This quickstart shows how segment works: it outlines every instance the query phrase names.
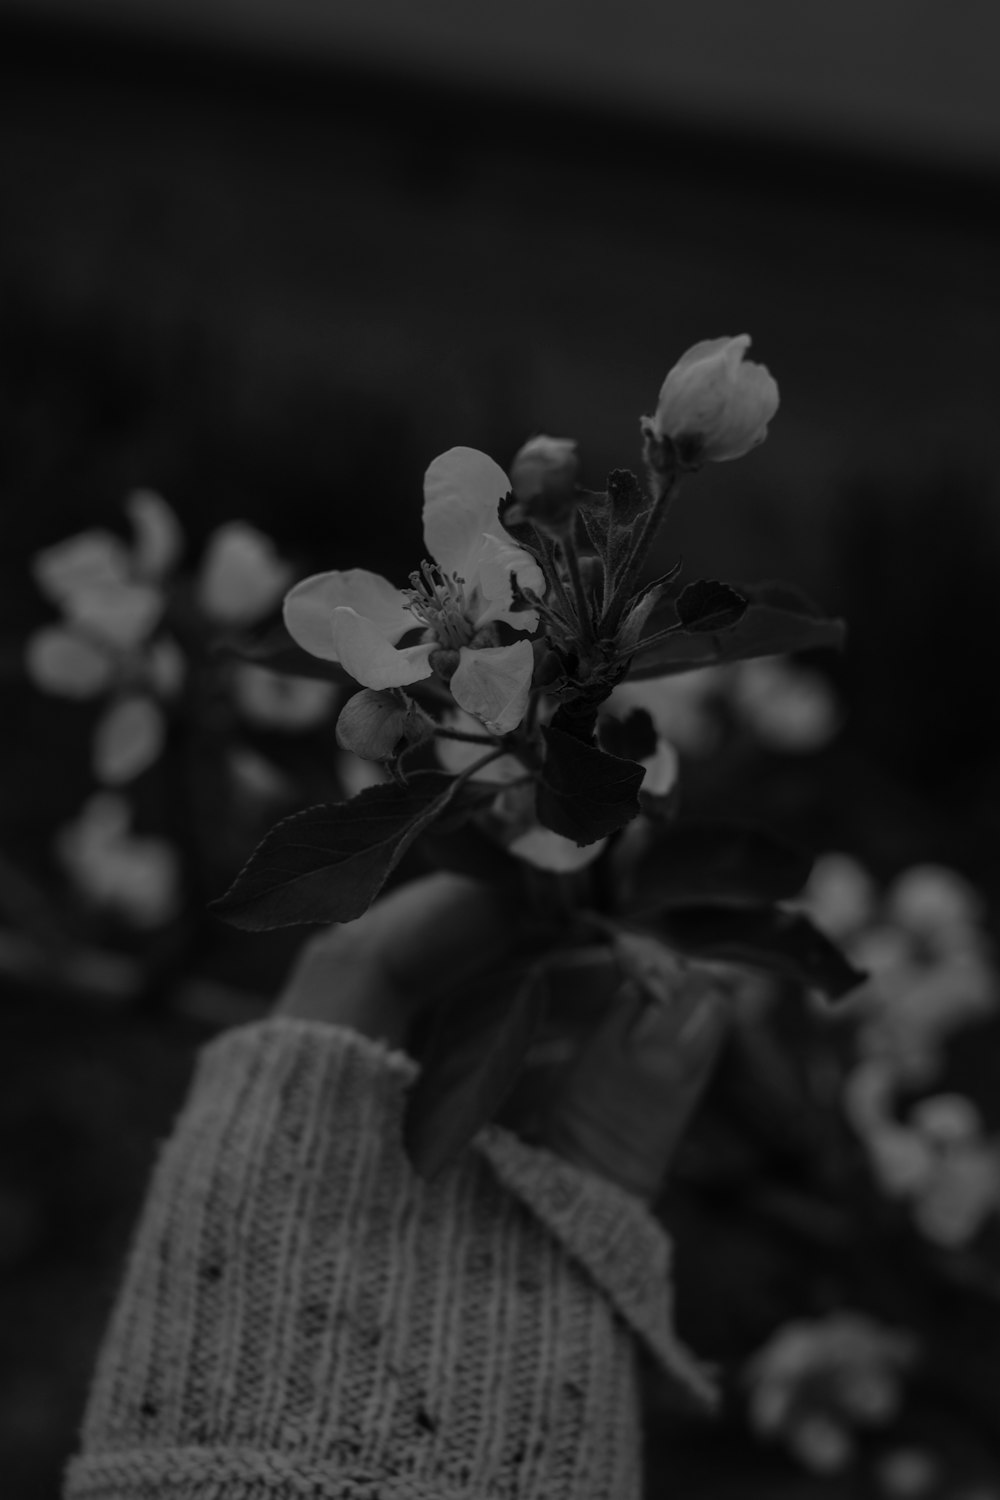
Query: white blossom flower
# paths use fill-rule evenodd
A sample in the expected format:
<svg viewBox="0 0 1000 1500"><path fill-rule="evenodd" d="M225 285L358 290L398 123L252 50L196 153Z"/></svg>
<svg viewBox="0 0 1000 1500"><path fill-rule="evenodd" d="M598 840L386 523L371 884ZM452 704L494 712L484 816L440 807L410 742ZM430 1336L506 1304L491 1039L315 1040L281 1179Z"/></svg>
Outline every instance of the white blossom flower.
<svg viewBox="0 0 1000 1500"><path fill-rule="evenodd" d="M175 915L180 902L179 869L176 851L162 839L134 835L130 830L130 812L126 800L119 795L105 792L89 797L76 820L59 831L56 842L58 856L82 894L98 906L114 910L136 926L146 928L158 927Z"/></svg>
<svg viewBox="0 0 1000 1500"><path fill-rule="evenodd" d="M700 668L690 672L652 679L625 681L616 686L605 705L607 712L624 719L632 709L643 709L649 714L658 735L684 753L697 757L707 756L717 747L720 737L720 723L713 709L713 699L720 697L721 687L720 675L715 668Z"/></svg>
<svg viewBox="0 0 1000 1500"><path fill-rule="evenodd" d="M92 754L97 778L109 784L120 784L146 769L160 752L166 732L162 712L147 690L166 697L178 690L185 666L178 647L171 640L150 641L165 606L164 578L179 554L183 540L175 514L156 493L136 490L124 503L134 532L132 546L110 532L96 529L70 538L38 554L32 568L40 590L60 609L64 621L36 630L26 642L25 663L29 676L44 691L79 699L98 697L119 688L126 694L109 708L96 727Z"/></svg>
<svg viewBox="0 0 1000 1500"><path fill-rule="evenodd" d="M535 611L515 611L511 580L541 596L544 576L533 558L515 543L498 521L498 502L511 489L506 474L484 453L455 447L431 462L424 480L424 538L431 560L410 576L411 588L400 591L383 577L363 569L323 573L303 580L288 593L284 611L286 626L298 644L319 658L340 663L362 686L374 689L404 686L428 678L439 666L456 703L497 735L511 731L521 722L528 703L533 667L533 651L528 639L497 646L491 626L502 622L521 630L533 630L538 622ZM423 633L419 643L400 646L402 638L418 628Z"/></svg>
<svg viewBox="0 0 1000 1500"><path fill-rule="evenodd" d="M218 623L233 626L251 625L264 618L277 604L287 587L292 575L291 565L279 557L272 539L245 521L238 520L220 526L210 536L202 562L197 583L197 599L205 614Z"/></svg>
<svg viewBox="0 0 1000 1500"><path fill-rule="evenodd" d="M730 688L734 708L741 719L762 743L775 750L787 753L807 753L815 751L827 744L839 728L840 716L835 699L826 680L818 673L801 668L780 658L760 658L734 664Z"/></svg>
<svg viewBox="0 0 1000 1500"><path fill-rule="evenodd" d="M861 931L876 916L878 897L875 882L859 861L846 853L831 852L821 856L815 861L802 898L802 904L816 923L834 939L846 938Z"/></svg>
<svg viewBox="0 0 1000 1500"><path fill-rule="evenodd" d="M819 1472L832 1472L846 1466L854 1455L853 1427L883 1425L897 1413L901 1399L901 1377L917 1355L914 1338L884 1326L861 1312L843 1311L818 1320L795 1320L778 1329L745 1367L750 1423L761 1435L781 1437L802 1463Z"/></svg>
<svg viewBox="0 0 1000 1500"><path fill-rule="evenodd" d="M111 706L96 725L92 745L92 767L97 779L107 785L119 785L134 779L151 766L159 757L166 736L166 724L160 706L148 696L137 694L124 697Z"/></svg>
<svg viewBox="0 0 1000 1500"><path fill-rule="evenodd" d="M337 685L317 679L300 677L277 672L255 663L244 662L237 665L233 680L233 694L237 706L248 720L261 726L291 733L312 728L323 722L330 713L337 695Z"/></svg>
<svg viewBox="0 0 1000 1500"><path fill-rule="evenodd" d="M704 340L691 347L670 370L662 385L655 414L648 421L655 435L691 452L695 461L726 461L740 457L764 440L770 420L775 416L779 403L778 386L765 367L743 359L752 339L745 335Z"/></svg>

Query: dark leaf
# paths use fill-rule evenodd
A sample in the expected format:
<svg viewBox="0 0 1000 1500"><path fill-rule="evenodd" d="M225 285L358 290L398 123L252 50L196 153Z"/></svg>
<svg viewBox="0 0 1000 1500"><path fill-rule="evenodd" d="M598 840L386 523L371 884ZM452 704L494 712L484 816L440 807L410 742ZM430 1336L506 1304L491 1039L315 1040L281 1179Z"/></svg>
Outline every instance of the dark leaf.
<svg viewBox="0 0 1000 1500"><path fill-rule="evenodd" d="M519 885L523 863L510 854L478 827L468 822L460 826L448 827L443 819L433 825L424 835L420 847L421 851L435 867L471 877L495 885Z"/></svg>
<svg viewBox="0 0 1000 1500"><path fill-rule="evenodd" d="M454 1160L483 1125L493 1118L516 1083L533 1040L543 1020L547 994L545 975L537 959L526 970L522 960L445 1003L430 1037L420 1072L406 1099L403 1128L404 1145L412 1165L421 1176L428 1179Z"/></svg>
<svg viewBox="0 0 1000 1500"><path fill-rule="evenodd" d="M863 982L867 975L853 968L838 948L803 915L774 907L749 908L699 906L672 910L657 920L655 931L670 945L689 955L763 969L822 992L830 999L839 998Z"/></svg>
<svg viewBox="0 0 1000 1500"><path fill-rule="evenodd" d="M683 629L688 632L698 632L724 630L736 624L746 612L748 599L727 584L714 580L699 580L686 586L674 602L678 619Z"/></svg>
<svg viewBox="0 0 1000 1500"><path fill-rule="evenodd" d="M813 857L759 829L749 826L691 822L676 823L638 857L629 874L630 893L624 904L629 912L653 912L667 906L687 906L704 901L757 905L792 898L800 892L809 875Z"/></svg>
<svg viewBox="0 0 1000 1500"><path fill-rule="evenodd" d="M644 708L636 707L620 719L609 713L603 716L599 722L600 746L610 754L634 761L641 761L651 757L656 753L659 741L651 715Z"/></svg>
<svg viewBox="0 0 1000 1500"><path fill-rule="evenodd" d="M644 655L639 647L628 676L632 680L656 678L719 663L820 648L842 648L845 637L844 621L824 617L813 603L785 584L767 583L740 587L750 603L738 623L726 631L677 632ZM651 636L672 623L666 610L661 621L656 610L647 624L646 635Z"/></svg>
<svg viewBox="0 0 1000 1500"><path fill-rule="evenodd" d="M552 725L543 729L546 756L536 798L537 816L544 826L582 845L592 843L624 826L640 812L638 793L644 775L644 767L601 750Z"/></svg>
<svg viewBox="0 0 1000 1500"><path fill-rule="evenodd" d="M270 830L224 896L211 903L210 908L232 925L252 932L303 923L347 922L365 913L389 876L418 835L443 813L463 788L455 779L441 772L414 772L408 783L371 786L349 801L315 806L283 820Z"/></svg>

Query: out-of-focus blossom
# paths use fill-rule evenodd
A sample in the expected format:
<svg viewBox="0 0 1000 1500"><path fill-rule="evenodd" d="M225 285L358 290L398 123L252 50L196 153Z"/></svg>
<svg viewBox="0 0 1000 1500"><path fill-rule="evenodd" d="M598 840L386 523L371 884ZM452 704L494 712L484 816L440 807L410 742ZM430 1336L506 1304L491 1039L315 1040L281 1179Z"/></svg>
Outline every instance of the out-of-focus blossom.
<svg viewBox="0 0 1000 1500"><path fill-rule="evenodd" d="M134 695L123 698L110 707L96 726L92 746L92 766L96 778L106 785L121 785L136 778L158 759L164 743L166 728L164 717L157 703L147 696Z"/></svg>
<svg viewBox="0 0 1000 1500"><path fill-rule="evenodd" d="M132 546L108 531L85 532L38 554L32 568L40 590L60 609L64 621L37 630L26 642L25 665L35 684L46 691L83 700L117 691L125 695L111 705L96 727L92 754L96 776L107 784L119 784L143 772L159 754L165 735L164 717L152 694L167 698L179 690L185 667L177 644L168 639L151 640L166 605L165 575L175 562L183 542L176 517L159 495L137 490L124 504L133 528Z"/></svg>
<svg viewBox="0 0 1000 1500"><path fill-rule="evenodd" d="M848 1466L854 1455L853 1428L882 1426L895 1416L902 1399L902 1377L916 1357L917 1348L914 1338L889 1328L860 1313L844 1311L816 1321L794 1321L779 1329L748 1364L745 1371L751 1424L761 1435L779 1437L802 1462L817 1472L831 1473Z"/></svg>
<svg viewBox="0 0 1000 1500"><path fill-rule="evenodd" d="M280 801L290 797L292 788L288 778L270 761L256 751L245 746L235 746L229 751L228 761L233 780L240 795L252 803Z"/></svg>
<svg viewBox="0 0 1000 1500"><path fill-rule="evenodd" d="M197 598L204 613L215 622L231 626L245 626L257 623L275 608L292 578L292 566L279 556L272 540L250 524L238 520L219 526L209 538L198 577Z"/></svg>
<svg viewBox="0 0 1000 1500"><path fill-rule="evenodd" d="M424 481L424 541L432 560L411 575L411 589L400 591L384 578L362 569L320 574L298 583L285 598L284 618L293 640L316 657L340 663L361 686L377 690L405 686L438 673L448 682L455 702L496 734L508 733L522 722L529 696L535 656L527 639L499 646L492 626L501 621L519 630L534 630L538 616L533 610L516 610L512 582L540 597L545 587L542 572L532 556L514 542L498 521L497 506L511 488L506 475L484 453L457 447L432 461ZM423 637L416 645L397 646L402 637L419 628Z"/></svg>
<svg viewBox="0 0 1000 1500"><path fill-rule="evenodd" d="M293 733L315 727L329 717L338 692L336 685L316 679L286 675L254 663L244 662L237 665L233 680L233 695L238 708L249 721L267 728Z"/></svg>
<svg viewBox="0 0 1000 1500"><path fill-rule="evenodd" d="M875 1060L861 1063L846 1080L844 1104L846 1116L865 1143L873 1170L883 1190L891 1197L908 1202L915 1225L925 1237L948 1249L969 1243L1000 1206L1000 1140L986 1137L979 1113L970 1099L956 1094L940 1094L923 1099L900 1121L895 1111L895 1076Z"/></svg>
<svg viewBox="0 0 1000 1500"><path fill-rule="evenodd" d="M622 719L633 709L642 709L649 713L658 736L676 747L680 752L697 757L708 755L718 746L721 736L721 721L712 706L720 691L720 673L711 667L657 679L624 682L616 686L603 708Z"/></svg>
<svg viewBox="0 0 1000 1500"><path fill-rule="evenodd" d="M762 658L734 664L730 692L736 713L761 743L777 751L788 753L809 753L820 749L832 739L840 725L840 713L830 686L820 674L797 666L781 658Z"/></svg>
<svg viewBox="0 0 1000 1500"><path fill-rule="evenodd" d="M687 350L668 373L661 388L657 408L648 425L657 438L671 441L685 462L726 461L741 457L765 439L768 425L778 411L779 397L778 386L765 366L744 359L751 342L749 334L701 341Z"/></svg>
<svg viewBox="0 0 1000 1500"><path fill-rule="evenodd" d="M819 927L835 939L846 939L860 932L875 916L878 906L878 893L874 880L857 860L845 853L832 852L820 856L814 864L801 901Z"/></svg>
<svg viewBox="0 0 1000 1500"><path fill-rule="evenodd" d="M886 916L922 943L944 952L957 948L968 948L970 934L976 930L985 915L984 903L972 885L952 869L938 865L926 864L909 868L894 881L886 896Z"/></svg>
<svg viewBox="0 0 1000 1500"><path fill-rule="evenodd" d="M389 773L380 763L365 760L351 752L341 751L338 755L336 761L337 774L346 800L353 797L369 787L383 783L389 778Z"/></svg>
<svg viewBox="0 0 1000 1500"><path fill-rule="evenodd" d="M898 1448L881 1455L875 1466L878 1482L883 1493L895 1500L916 1500L934 1490L940 1478L941 1466L933 1454L919 1448Z"/></svg>
<svg viewBox="0 0 1000 1500"><path fill-rule="evenodd" d="M148 929L161 925L175 916L180 900L179 865L175 849L161 839L135 835L130 830L131 817L127 801L116 793L97 793L86 801L77 819L58 832L56 846L61 861L82 894L95 905L112 910L136 926Z"/></svg>

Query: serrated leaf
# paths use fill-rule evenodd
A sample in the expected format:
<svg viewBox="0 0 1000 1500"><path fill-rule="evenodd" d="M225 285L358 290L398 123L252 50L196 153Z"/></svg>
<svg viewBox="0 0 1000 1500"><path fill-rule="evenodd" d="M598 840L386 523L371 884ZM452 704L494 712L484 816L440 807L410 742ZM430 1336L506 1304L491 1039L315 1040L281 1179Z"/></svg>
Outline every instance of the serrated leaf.
<svg viewBox="0 0 1000 1500"><path fill-rule="evenodd" d="M642 765L607 753L550 724L542 730L546 755L536 797L536 811L540 822L546 827L581 845L592 843L624 826L640 812L638 794L645 772Z"/></svg>
<svg viewBox="0 0 1000 1500"><path fill-rule="evenodd" d="M288 817L270 830L224 896L209 904L223 920L243 930L260 931L296 924L352 921L370 907L387 879L419 834L446 810L463 785L443 772L415 772L406 784L387 783L369 787L347 802L318 805Z"/></svg>
<svg viewBox="0 0 1000 1500"><path fill-rule="evenodd" d="M506 969L445 1004L431 1034L421 1070L405 1101L403 1143L412 1165L423 1178L430 1178L458 1156L481 1127L493 1118L517 1082L529 1050L544 1018L547 994L544 972L537 959L526 970L523 963Z"/></svg>
<svg viewBox="0 0 1000 1500"><path fill-rule="evenodd" d="M657 920L655 930L669 945L692 956L763 969L822 992L830 999L840 998L865 980L867 976L853 967L839 949L803 915L774 907L749 908L698 906L668 911Z"/></svg>
<svg viewBox="0 0 1000 1500"><path fill-rule="evenodd" d="M698 580L686 586L674 603L680 625L687 633L723 630L730 628L740 620L747 610L749 600L729 585L716 580Z"/></svg>
<svg viewBox="0 0 1000 1500"><path fill-rule="evenodd" d="M797 895L805 884L813 863L812 856L760 829L745 825L690 821L675 824L638 856L629 873L629 893L624 904L625 910L636 913L657 911L669 906L688 906L705 901L757 906L764 903L789 899Z"/></svg>
<svg viewBox="0 0 1000 1500"><path fill-rule="evenodd" d="M642 680L661 677L721 663L820 648L842 648L847 630L842 620L824 617L813 603L792 587L775 582L739 587L750 603L738 623L726 631L677 632L643 655L640 643L627 679ZM654 611L647 625L646 636L655 635L663 626Z"/></svg>

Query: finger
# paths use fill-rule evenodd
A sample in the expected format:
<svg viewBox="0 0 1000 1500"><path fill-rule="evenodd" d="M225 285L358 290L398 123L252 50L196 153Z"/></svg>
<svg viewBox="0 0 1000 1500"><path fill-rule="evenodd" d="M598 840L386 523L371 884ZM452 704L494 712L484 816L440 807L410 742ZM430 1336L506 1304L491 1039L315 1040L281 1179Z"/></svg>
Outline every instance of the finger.
<svg viewBox="0 0 1000 1500"><path fill-rule="evenodd" d="M512 926L504 904L490 888L464 877L440 872L396 888L354 922L331 927L305 945L278 1003L278 1013L348 1025L401 1046L412 1015L437 987L465 982L473 973L491 964L508 945Z"/></svg>

